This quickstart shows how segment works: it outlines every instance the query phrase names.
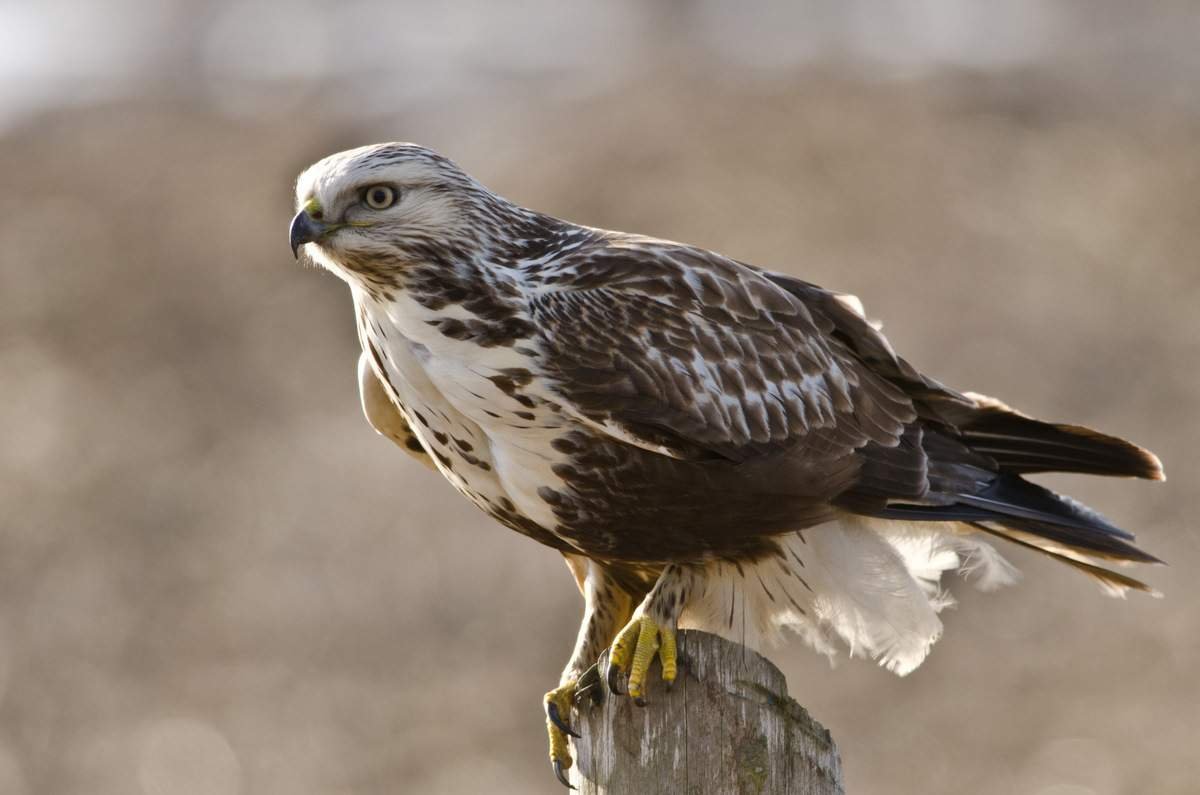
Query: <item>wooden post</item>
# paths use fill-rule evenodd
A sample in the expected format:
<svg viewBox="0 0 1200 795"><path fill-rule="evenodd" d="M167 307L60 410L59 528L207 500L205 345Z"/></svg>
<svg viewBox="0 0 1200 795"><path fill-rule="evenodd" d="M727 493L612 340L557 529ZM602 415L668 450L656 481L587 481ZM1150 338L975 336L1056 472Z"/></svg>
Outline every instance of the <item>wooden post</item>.
<svg viewBox="0 0 1200 795"><path fill-rule="evenodd" d="M840 757L830 734L787 694L785 677L772 663L749 649L705 632L683 631L677 636L682 667L673 691L668 692L654 670L645 708L636 707L629 698L606 695L603 705L590 709L583 706L578 717L582 738L571 742L576 762L568 774L581 795L842 795L843 791Z"/></svg>

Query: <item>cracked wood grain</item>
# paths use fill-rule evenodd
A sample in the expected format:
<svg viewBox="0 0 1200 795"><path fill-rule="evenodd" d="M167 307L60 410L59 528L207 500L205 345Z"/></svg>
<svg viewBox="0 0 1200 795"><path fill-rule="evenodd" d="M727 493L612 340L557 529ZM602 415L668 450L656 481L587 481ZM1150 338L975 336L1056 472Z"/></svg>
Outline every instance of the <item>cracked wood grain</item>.
<svg viewBox="0 0 1200 795"><path fill-rule="evenodd" d="M843 788L840 758L830 734L787 694L785 677L772 663L750 649L707 633L683 630L678 636L680 656L687 661L673 690L668 692L654 670L646 708L636 707L629 698L608 696L600 707L582 707L578 720L582 738L571 742L576 761L569 776L582 795L841 795Z"/></svg>

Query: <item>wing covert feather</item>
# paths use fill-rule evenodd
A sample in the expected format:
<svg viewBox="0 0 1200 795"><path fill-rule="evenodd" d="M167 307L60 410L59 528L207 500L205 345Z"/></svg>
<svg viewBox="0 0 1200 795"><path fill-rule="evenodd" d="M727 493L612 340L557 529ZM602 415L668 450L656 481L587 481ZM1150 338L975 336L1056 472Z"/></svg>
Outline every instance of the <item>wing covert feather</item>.
<svg viewBox="0 0 1200 795"><path fill-rule="evenodd" d="M556 392L579 414L614 433L680 457L718 456L737 461L775 454L801 445L834 446L847 452L867 444L895 447L917 415L910 399L833 334L835 325L803 299L773 282L764 272L701 250L637 238L630 243L588 253L572 265L576 276L532 297L531 304Z"/></svg>

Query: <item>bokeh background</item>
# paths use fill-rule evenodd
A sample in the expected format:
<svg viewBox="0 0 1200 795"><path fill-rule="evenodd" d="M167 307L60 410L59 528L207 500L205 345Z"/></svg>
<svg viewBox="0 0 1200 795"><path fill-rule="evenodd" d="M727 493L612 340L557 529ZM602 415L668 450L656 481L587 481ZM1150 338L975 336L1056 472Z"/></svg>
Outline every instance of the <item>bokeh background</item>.
<svg viewBox="0 0 1200 795"><path fill-rule="evenodd" d="M796 695L839 739L851 793L1197 793L1200 783L1200 635L1196 481L1200 444L1200 6L1193 2L927 0L899 5L846 0L725 4L709 0L477 3L8 0L0 2L0 786L4 795L299 795L335 793L554 793L539 705L571 648L581 602L558 555L498 527L370 429L359 414L350 298L340 281L294 264L285 241L295 174L325 153L378 140L409 139L438 148L514 201L583 222L685 240L860 295L907 357L948 384L998 395L1030 414L1096 425L1159 451L1172 478L1167 484L1053 479L1131 529L1171 566L1144 573L1167 597L1106 600L1085 577L1012 549L1027 578L1019 587L984 597L965 587L929 662L904 680L857 659L836 668L796 645L773 653Z"/></svg>

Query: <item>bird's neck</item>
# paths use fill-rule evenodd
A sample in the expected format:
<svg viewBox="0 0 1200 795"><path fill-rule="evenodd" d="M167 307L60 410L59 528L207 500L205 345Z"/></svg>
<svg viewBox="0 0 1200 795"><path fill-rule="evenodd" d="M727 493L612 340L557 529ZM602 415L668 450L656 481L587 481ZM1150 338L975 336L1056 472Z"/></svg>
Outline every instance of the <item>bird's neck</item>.
<svg viewBox="0 0 1200 795"><path fill-rule="evenodd" d="M529 318L517 275L510 269L467 258L450 260L418 260L405 266L394 290L381 294L376 291L356 290L356 302L368 307L372 315L385 315L392 326L411 341L436 348L439 342L455 341L472 343L486 347L508 347L532 336L535 329Z"/></svg>

